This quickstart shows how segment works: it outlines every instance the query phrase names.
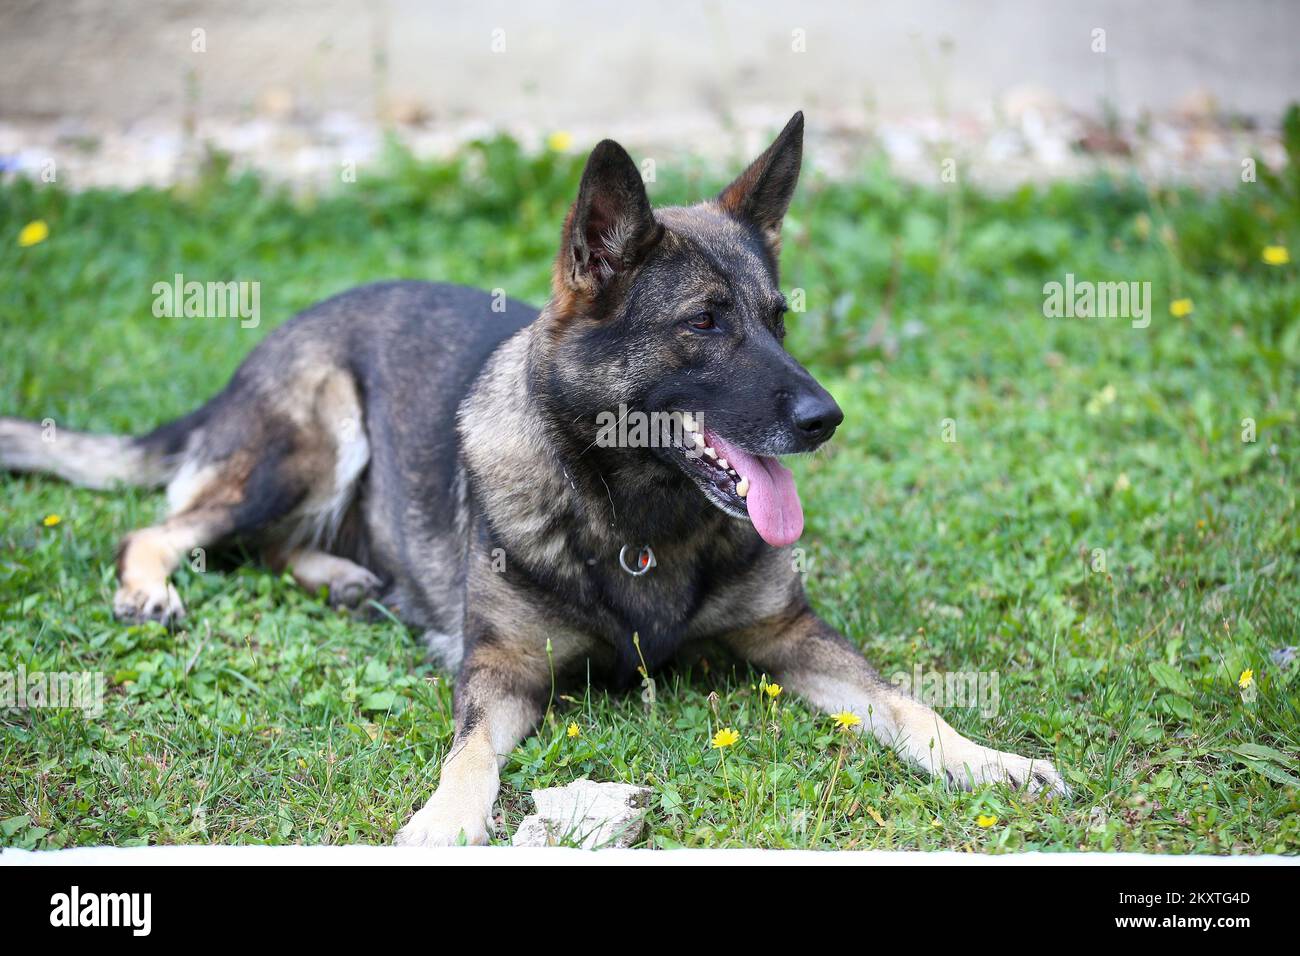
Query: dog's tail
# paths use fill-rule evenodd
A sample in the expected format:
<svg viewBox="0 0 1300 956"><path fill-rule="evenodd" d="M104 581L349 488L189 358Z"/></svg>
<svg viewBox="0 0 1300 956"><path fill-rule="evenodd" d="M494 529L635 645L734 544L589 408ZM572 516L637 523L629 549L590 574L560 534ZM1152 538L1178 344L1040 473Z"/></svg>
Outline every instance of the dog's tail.
<svg viewBox="0 0 1300 956"><path fill-rule="evenodd" d="M60 428L51 418L39 423L0 416L0 470L47 473L57 476L75 485L103 490L118 484L157 487L167 483L179 468L190 436L204 421L206 409L201 408L140 437L81 433Z"/></svg>

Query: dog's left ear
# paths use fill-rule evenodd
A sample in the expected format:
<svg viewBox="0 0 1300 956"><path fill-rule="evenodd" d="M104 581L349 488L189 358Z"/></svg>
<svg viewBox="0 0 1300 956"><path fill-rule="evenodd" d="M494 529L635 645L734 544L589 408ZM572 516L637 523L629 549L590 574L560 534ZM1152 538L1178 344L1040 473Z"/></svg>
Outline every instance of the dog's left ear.
<svg viewBox="0 0 1300 956"><path fill-rule="evenodd" d="M779 253L781 225L796 187L801 166L804 123L803 112L796 112L772 144L733 182L718 196L718 203L727 213L754 224L762 232L774 255Z"/></svg>

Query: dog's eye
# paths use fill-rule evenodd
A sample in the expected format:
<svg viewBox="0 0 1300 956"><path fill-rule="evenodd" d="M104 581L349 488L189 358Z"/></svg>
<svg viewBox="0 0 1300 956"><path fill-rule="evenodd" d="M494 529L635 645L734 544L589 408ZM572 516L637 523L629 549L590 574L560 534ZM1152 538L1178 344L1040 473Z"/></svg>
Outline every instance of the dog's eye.
<svg viewBox="0 0 1300 956"><path fill-rule="evenodd" d="M691 328L701 331L707 331L716 328L713 313L706 311L698 314L688 321Z"/></svg>

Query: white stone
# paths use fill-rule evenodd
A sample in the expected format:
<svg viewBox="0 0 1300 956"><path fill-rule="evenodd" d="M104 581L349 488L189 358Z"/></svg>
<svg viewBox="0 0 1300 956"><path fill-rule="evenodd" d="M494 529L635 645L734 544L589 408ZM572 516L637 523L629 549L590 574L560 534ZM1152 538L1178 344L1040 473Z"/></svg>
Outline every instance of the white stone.
<svg viewBox="0 0 1300 956"><path fill-rule="evenodd" d="M583 778L563 787L534 790L532 796L538 812L522 820L512 840L513 846L580 846L586 849L633 846L641 837L645 828L645 815L651 792L649 788L613 783L600 783Z"/></svg>

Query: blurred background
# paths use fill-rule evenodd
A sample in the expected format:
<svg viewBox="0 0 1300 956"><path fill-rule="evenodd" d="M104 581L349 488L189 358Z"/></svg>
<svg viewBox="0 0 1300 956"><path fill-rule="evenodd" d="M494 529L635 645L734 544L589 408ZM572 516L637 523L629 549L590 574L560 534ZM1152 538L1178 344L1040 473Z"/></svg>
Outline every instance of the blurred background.
<svg viewBox="0 0 1300 956"><path fill-rule="evenodd" d="M271 3L248 0L6 0L0 9L0 159L9 171L34 169L56 152L68 186L162 184L185 178L213 142L239 167L253 167L302 187L337 179L341 162L365 164L379 155L387 131L420 156L446 155L466 140L503 130L526 144L581 148L608 134L640 149L732 157L749 152L797 107L807 111L816 162L832 173L849 167L865 147L882 150L899 174L933 180L936 155L960 155L973 179L992 184L1079 175L1098 163L1131 165L1150 177L1211 183L1234 176L1239 156L1278 157L1276 126L1284 104L1300 95L1300 5L1286 0L1193 0L963 3L956 0L802 5L766 0L614 5L587 0L451 4L401 0L311 0Z"/></svg>

